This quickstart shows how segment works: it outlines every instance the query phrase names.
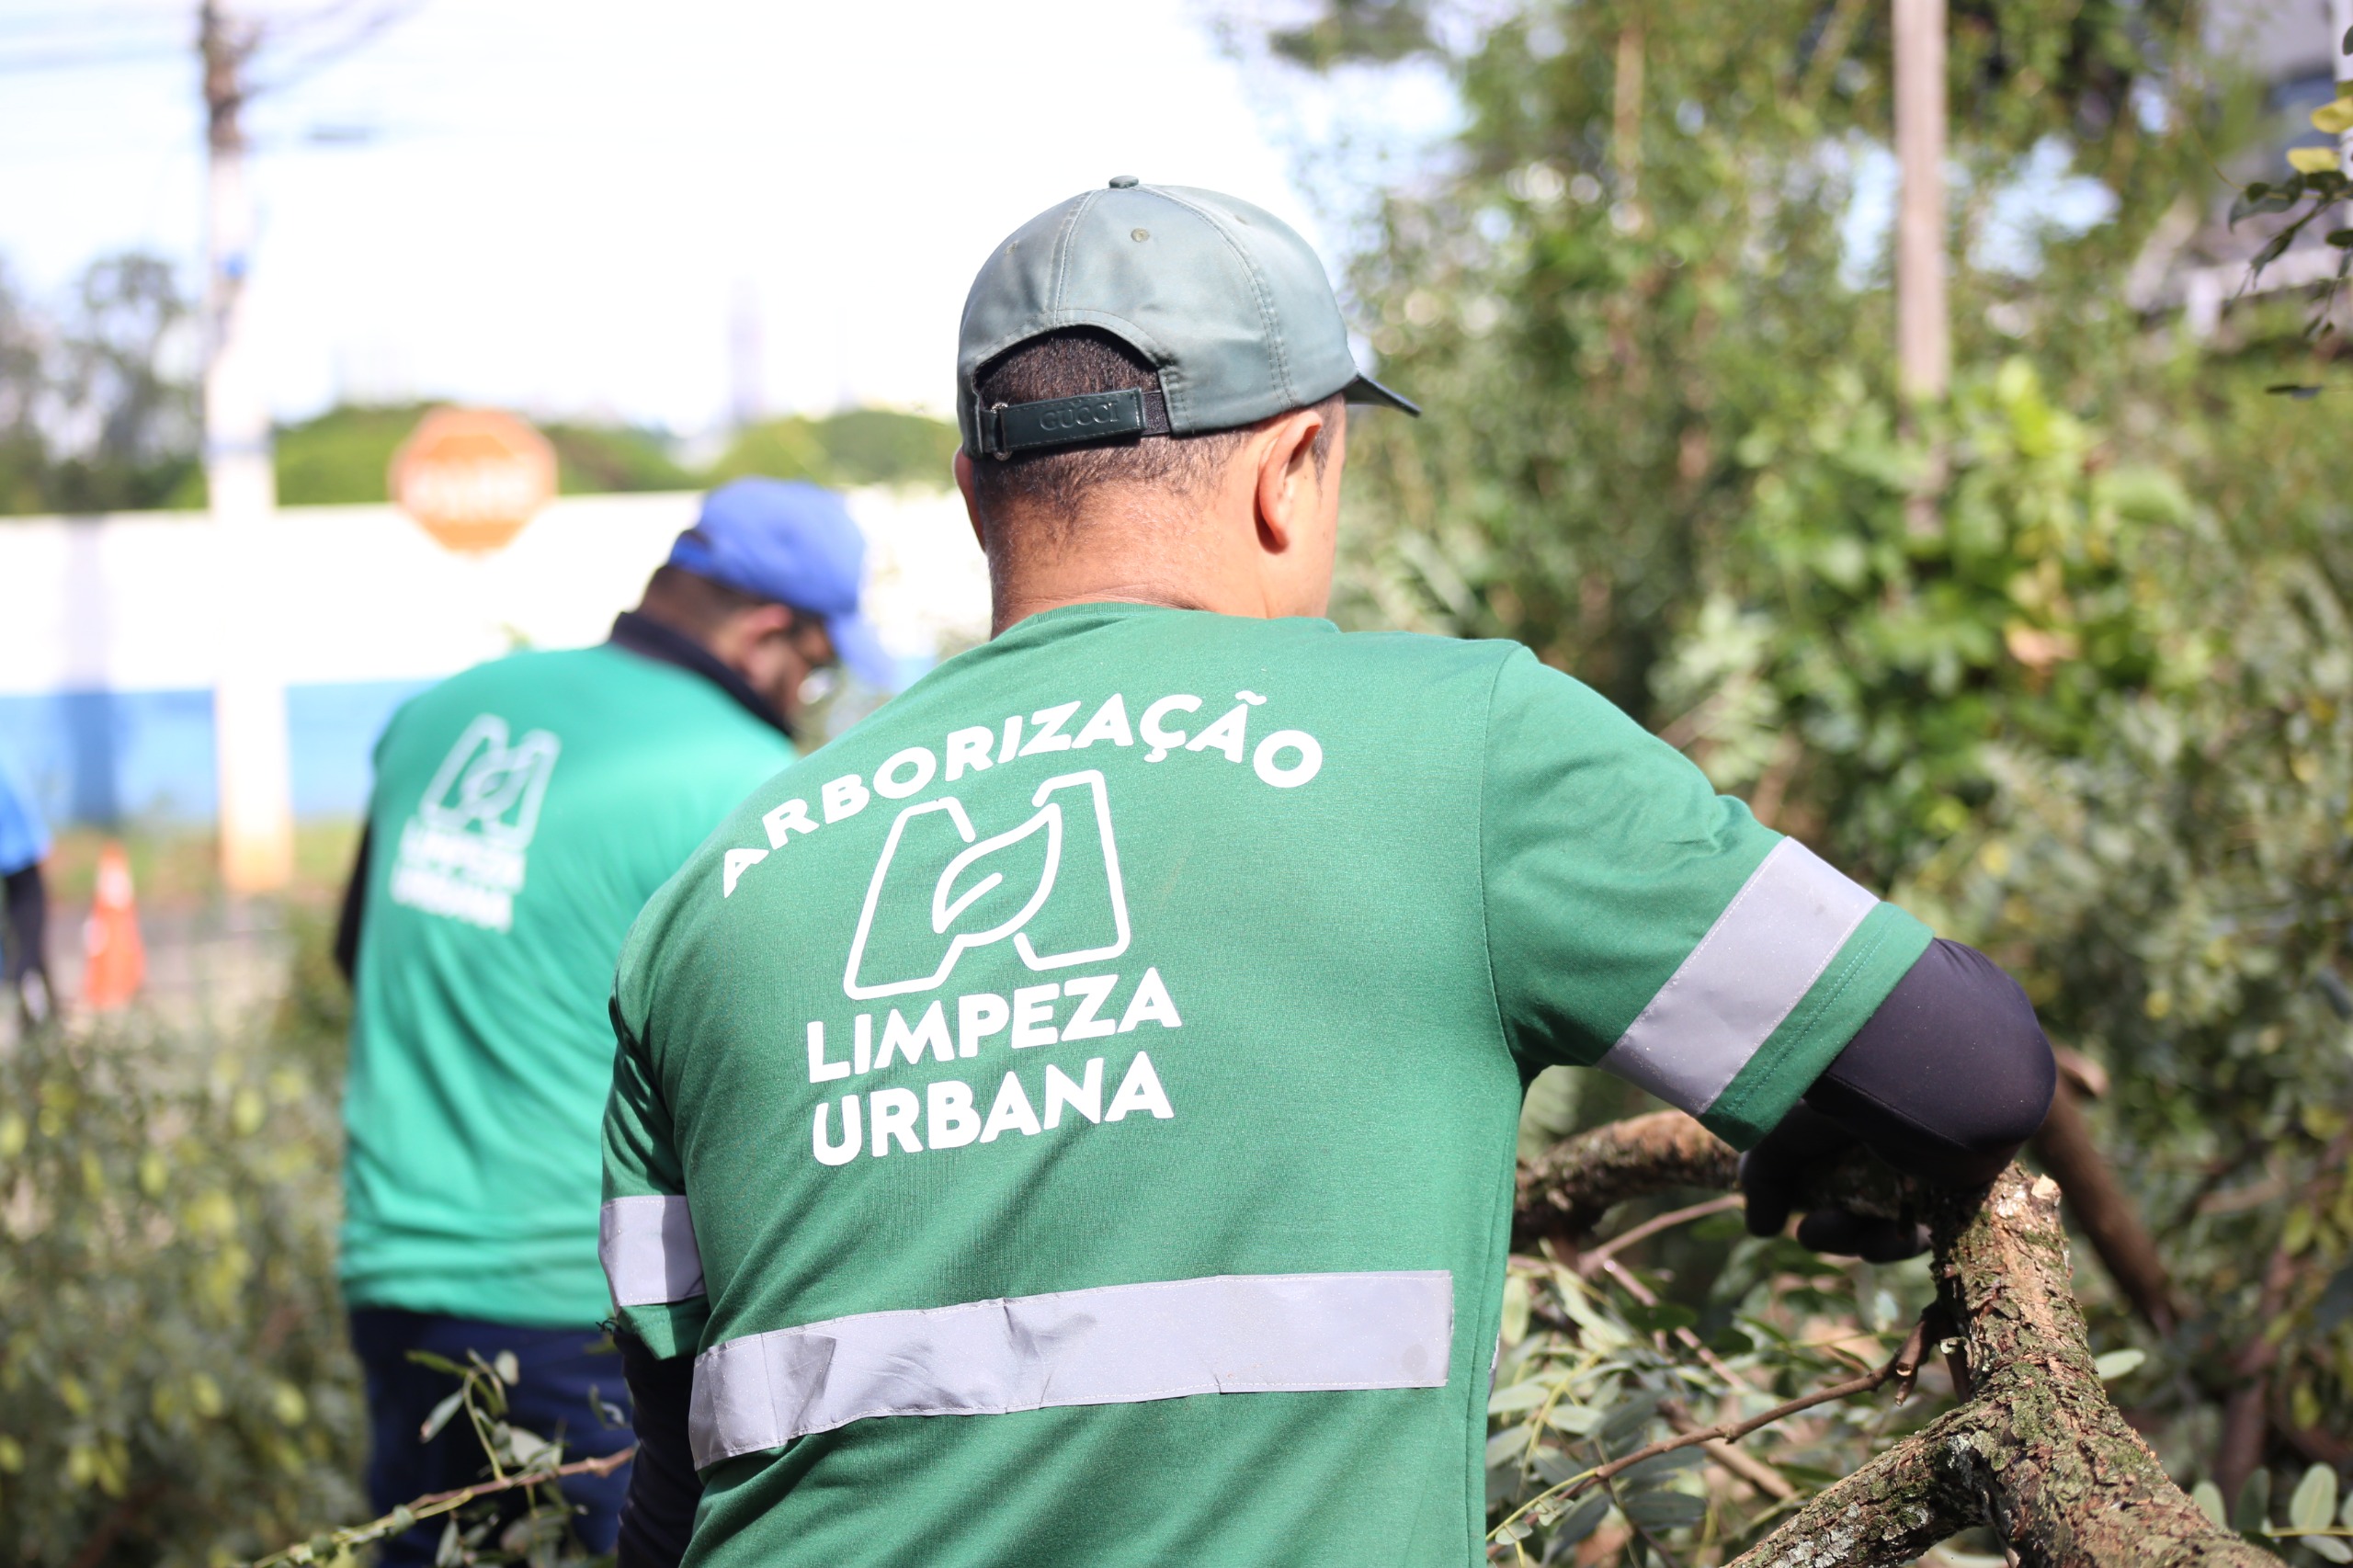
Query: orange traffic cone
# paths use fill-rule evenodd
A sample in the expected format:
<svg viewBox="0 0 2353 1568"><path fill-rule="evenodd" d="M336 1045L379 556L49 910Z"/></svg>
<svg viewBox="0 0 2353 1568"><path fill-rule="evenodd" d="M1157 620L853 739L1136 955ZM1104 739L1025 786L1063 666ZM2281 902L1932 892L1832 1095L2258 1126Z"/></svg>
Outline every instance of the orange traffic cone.
<svg viewBox="0 0 2353 1568"><path fill-rule="evenodd" d="M137 921L132 880L125 852L119 842L108 841L100 852L93 907L84 928L86 962L81 999L84 1006L99 1011L123 1007L133 998L144 978L144 949Z"/></svg>

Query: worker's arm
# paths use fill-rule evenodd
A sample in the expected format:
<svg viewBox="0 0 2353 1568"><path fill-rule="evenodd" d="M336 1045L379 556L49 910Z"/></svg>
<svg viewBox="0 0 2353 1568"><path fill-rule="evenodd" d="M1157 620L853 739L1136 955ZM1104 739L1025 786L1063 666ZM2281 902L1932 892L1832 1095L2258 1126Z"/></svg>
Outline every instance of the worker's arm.
<svg viewBox="0 0 2353 1568"><path fill-rule="evenodd" d="M2022 993L1984 956L1949 942L1715 790L1695 766L1584 687L1515 653L1498 671L1490 707L1481 828L1490 971L1506 1038L1525 1074L1557 1062L1602 1067L1693 1115L1751 1158L1752 1220L1766 1230L1783 1224L1812 1168L1861 1140L1925 1180L1966 1184L1988 1180L2040 1120L2054 1080L2049 1051ZM1861 1233L1851 1217L1810 1219L1806 1241L1909 1252L1913 1237Z"/></svg>
<svg viewBox="0 0 2353 1568"><path fill-rule="evenodd" d="M603 1128L604 1200L598 1251L615 1309L615 1334L631 1397L638 1448L620 1523L618 1568L676 1568L687 1548L700 1492L688 1434L693 1358L708 1321L708 1298L672 1122L652 1062L626 1021L618 992L610 1008L617 1040L614 1078Z"/></svg>
<svg viewBox="0 0 2353 1568"><path fill-rule="evenodd" d="M356 970L371 854L372 826L364 824L352 870L342 898L333 949L333 960L348 984L356 983Z"/></svg>
<svg viewBox="0 0 2353 1568"><path fill-rule="evenodd" d="M1859 1142L1896 1169L1936 1185L1974 1187L1993 1179L2040 1126L2056 1088L2052 1052L2024 992L1991 959L1962 944L1939 938L1922 955L1784 1120L1743 1159L1742 1178L1750 1232L1766 1236L1781 1231L1811 1176L1834 1165ZM1927 1244L1914 1227L1835 1210L1815 1210L1800 1223L1798 1240L1815 1250L1887 1261L1918 1253Z"/></svg>
<svg viewBox="0 0 2353 1568"><path fill-rule="evenodd" d="M659 1358L637 1335L622 1329L616 1335L631 1398L637 1446L620 1523L616 1568L676 1568L689 1540L702 1487L692 1462L688 1434L693 1358L686 1356Z"/></svg>

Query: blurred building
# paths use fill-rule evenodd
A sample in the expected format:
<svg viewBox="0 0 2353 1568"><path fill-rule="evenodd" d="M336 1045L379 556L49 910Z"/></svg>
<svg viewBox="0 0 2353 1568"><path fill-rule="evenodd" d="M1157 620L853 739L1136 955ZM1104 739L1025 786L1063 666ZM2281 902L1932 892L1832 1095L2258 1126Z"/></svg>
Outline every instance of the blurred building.
<svg viewBox="0 0 2353 1568"><path fill-rule="evenodd" d="M2285 178L2290 172L2285 155L2290 147L2329 145L2336 140L2311 128L2310 115L2336 97L2342 33L2339 0L2216 0L2207 13L2206 40L2213 54L2253 79L2261 94L2265 125L2253 142L2222 171L2236 184ZM2230 300L2314 284L2335 276L2344 253L2323 243L2329 222L2313 223L2300 241L2251 280L2248 263L2277 230L2276 222L2257 218L2233 227L2226 221L2232 192L2224 192L2211 211L2199 212L2185 205L2160 224L2125 286L2129 303L2144 312L2180 311L2188 332L2200 338L2213 334Z"/></svg>
<svg viewBox="0 0 2353 1568"><path fill-rule="evenodd" d="M447 552L392 506L284 507L267 525L265 639L286 685L294 810L301 819L357 817L369 785L371 747L386 719L405 698L449 674L517 647L572 647L600 640L696 513L697 494L566 496L546 508L506 551L478 559ZM148 512L108 517L12 520L0 528L0 577L9 602L0 619L0 744L53 823L210 822L217 809L211 684L219 663L221 564L214 528L196 515ZM909 676L987 636L986 572L956 494L876 488L848 492L849 505L871 540L871 615Z"/></svg>

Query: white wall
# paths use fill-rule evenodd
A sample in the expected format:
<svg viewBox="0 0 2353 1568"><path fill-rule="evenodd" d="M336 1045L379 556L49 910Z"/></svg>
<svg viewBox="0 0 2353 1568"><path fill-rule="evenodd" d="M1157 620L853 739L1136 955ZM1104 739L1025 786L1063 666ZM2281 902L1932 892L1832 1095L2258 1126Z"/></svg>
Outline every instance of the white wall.
<svg viewBox="0 0 2353 1568"><path fill-rule="evenodd" d="M431 677L454 672L523 642L552 648L599 641L616 612L633 604L645 578L696 513L697 494L563 497L549 507L505 551L479 560L449 553L391 506L285 507L271 523L268 639L289 686ZM216 536L202 514L143 513L95 517L0 520L0 694L187 689L210 686L222 634ZM849 493L850 508L870 537L870 611L889 649L918 668L987 633L986 569L955 495L872 489Z"/></svg>

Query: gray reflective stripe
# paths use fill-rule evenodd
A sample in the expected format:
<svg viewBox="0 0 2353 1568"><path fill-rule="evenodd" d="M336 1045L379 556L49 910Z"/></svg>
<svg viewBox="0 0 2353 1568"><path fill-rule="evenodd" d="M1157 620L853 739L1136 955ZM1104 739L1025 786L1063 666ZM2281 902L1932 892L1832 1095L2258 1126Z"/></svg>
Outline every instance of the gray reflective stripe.
<svg viewBox="0 0 2353 1568"><path fill-rule="evenodd" d="M725 1341L696 1358L689 1437L698 1468L873 1416L989 1415L1063 1406L1136 1403L1215 1392L1436 1388L1447 1383L1453 1326L1451 1275L1439 1271L1218 1277L1099 1288L918 1310L870 1312Z"/></svg>
<svg viewBox="0 0 2353 1568"><path fill-rule="evenodd" d="M1693 951L1597 1065L1692 1113L1707 1110L1805 994L1879 901L1796 841L1785 838L1771 850Z"/></svg>
<svg viewBox="0 0 2353 1568"><path fill-rule="evenodd" d="M676 1302L705 1294L701 1266L687 1199L679 1196L641 1196L616 1199L604 1203L600 1215L599 1256L616 1306L627 1307Z"/></svg>

